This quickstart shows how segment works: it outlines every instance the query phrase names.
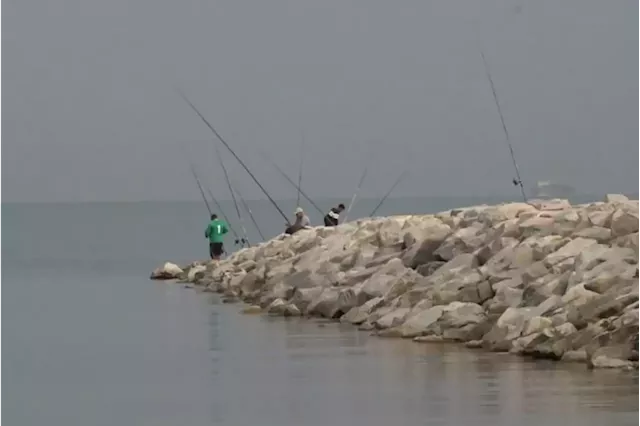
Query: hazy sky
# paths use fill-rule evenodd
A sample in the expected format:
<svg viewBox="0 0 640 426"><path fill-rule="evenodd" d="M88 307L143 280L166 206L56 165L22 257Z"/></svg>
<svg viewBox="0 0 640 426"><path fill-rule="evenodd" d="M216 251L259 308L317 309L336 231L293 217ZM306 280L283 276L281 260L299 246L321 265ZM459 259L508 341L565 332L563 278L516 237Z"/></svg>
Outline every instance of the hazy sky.
<svg viewBox="0 0 640 426"><path fill-rule="evenodd" d="M518 194L510 184L513 168L479 52L483 47L490 66L525 184L548 179L570 184L583 192L638 192L638 0L207 0L7 0L3 2L2 188L5 201L198 199L198 194L178 141L189 142L189 152L221 198L228 198L222 173L217 169L209 131L172 89L180 85L277 198L295 194L257 152L265 149L294 177L297 172L302 134L307 137L304 189L312 196L350 196L370 150L374 162L362 195L383 193L405 168L412 174L395 195ZM261 197L260 192L228 154L229 170L247 199Z"/></svg>

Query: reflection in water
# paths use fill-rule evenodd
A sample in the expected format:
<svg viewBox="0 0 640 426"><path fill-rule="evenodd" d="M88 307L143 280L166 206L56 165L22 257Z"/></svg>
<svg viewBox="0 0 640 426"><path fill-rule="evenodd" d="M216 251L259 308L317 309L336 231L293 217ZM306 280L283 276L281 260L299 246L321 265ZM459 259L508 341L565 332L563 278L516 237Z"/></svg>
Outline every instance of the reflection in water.
<svg viewBox="0 0 640 426"><path fill-rule="evenodd" d="M590 425L635 423L638 407L637 378L621 372L591 372L580 366L570 366L549 362L531 362L505 354L491 354L446 344L418 344L409 341L381 339L342 324L328 323L321 327L312 320L240 315L236 307L216 304L211 315L211 347L219 352L219 376L214 378L218 407L223 407L224 415L216 417L225 425L245 424L276 425L468 425Z"/></svg>

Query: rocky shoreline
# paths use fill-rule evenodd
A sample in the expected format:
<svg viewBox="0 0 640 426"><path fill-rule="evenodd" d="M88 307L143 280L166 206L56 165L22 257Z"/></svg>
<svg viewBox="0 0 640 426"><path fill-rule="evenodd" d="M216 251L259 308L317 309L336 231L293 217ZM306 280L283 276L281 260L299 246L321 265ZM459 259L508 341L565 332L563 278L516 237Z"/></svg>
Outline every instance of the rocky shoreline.
<svg viewBox="0 0 640 426"><path fill-rule="evenodd" d="M331 228L319 227L301 231L292 236L280 236L254 247L244 249L219 262L196 262L183 267L168 263L152 272L151 279L179 279L223 294L226 302L241 300L249 304L243 312L290 316L317 316L352 324L383 337L409 338L423 342L459 342L469 347L549 359L585 363L590 368L638 369L638 202L621 195L608 195L604 201L572 206L567 200L549 200L463 208L430 215L411 215L359 220Z"/></svg>

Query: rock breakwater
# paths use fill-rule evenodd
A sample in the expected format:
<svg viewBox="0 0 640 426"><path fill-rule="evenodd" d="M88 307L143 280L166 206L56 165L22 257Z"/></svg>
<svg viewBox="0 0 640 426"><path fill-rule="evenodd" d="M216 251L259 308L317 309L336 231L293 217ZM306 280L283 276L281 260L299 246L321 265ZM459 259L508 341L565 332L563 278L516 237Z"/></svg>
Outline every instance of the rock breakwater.
<svg viewBox="0 0 640 426"><path fill-rule="evenodd" d="M592 368L638 368L638 202L619 195L610 195L602 202L572 206L565 200L549 200L463 208L430 215L412 215L358 220L332 228L319 227L301 231L292 236L280 236L257 246L241 250L220 262L195 262L182 268L169 263L153 272L152 278L161 279L177 278L223 294L226 302L241 300L251 305L245 312L289 316L319 316L351 324L385 337L409 338L423 342L444 341L459 342L471 347L535 357L585 363Z"/></svg>

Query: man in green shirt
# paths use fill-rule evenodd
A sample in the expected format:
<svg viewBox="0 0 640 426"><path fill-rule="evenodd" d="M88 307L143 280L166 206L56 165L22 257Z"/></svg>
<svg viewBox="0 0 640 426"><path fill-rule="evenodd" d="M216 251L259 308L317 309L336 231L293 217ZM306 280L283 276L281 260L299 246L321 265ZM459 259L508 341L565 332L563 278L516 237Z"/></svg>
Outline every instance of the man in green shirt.
<svg viewBox="0 0 640 426"><path fill-rule="evenodd" d="M211 214L211 221L208 225L205 231L205 237L209 239L210 255L213 260L219 260L224 251L223 243L224 241L224 236L228 231L228 227L225 221L218 219L217 214Z"/></svg>

